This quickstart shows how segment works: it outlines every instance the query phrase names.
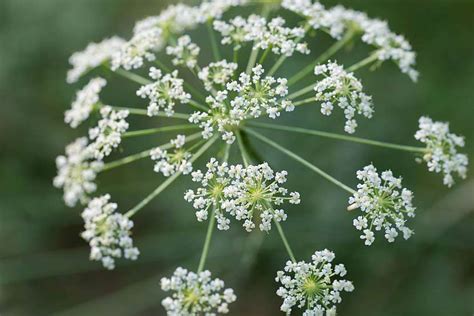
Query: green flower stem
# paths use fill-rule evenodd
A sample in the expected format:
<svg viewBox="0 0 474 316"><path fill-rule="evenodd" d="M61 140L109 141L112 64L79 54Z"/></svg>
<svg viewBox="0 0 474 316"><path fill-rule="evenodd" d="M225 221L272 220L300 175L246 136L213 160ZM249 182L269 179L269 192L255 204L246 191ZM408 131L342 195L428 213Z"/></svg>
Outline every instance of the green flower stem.
<svg viewBox="0 0 474 316"><path fill-rule="evenodd" d="M234 47L233 52L233 62L236 64L238 64L238 57L239 49L235 49Z"/></svg>
<svg viewBox="0 0 474 316"><path fill-rule="evenodd" d="M125 70L121 68L119 68L112 72L114 72L122 76L123 77L140 84L143 85L149 84L153 82L152 81L139 75L129 71Z"/></svg>
<svg viewBox="0 0 474 316"><path fill-rule="evenodd" d="M170 73L173 71L170 68L161 61L159 59L155 59L154 61L156 65L164 71L168 73Z"/></svg>
<svg viewBox="0 0 474 316"><path fill-rule="evenodd" d="M264 52L261 57L258 63L261 65L263 65L264 62L268 55L271 50L271 47L268 47Z"/></svg>
<svg viewBox="0 0 474 316"><path fill-rule="evenodd" d="M246 73L249 74L251 73L253 67L255 66L257 58L259 53L259 49L257 48L252 47L252 51L250 56L249 59L246 70Z"/></svg>
<svg viewBox="0 0 474 316"><path fill-rule="evenodd" d="M296 261L295 257L292 250L290 246L283 230L280 223L278 221L274 220L274 223L281 238L291 260L295 263Z"/></svg>
<svg viewBox="0 0 474 316"><path fill-rule="evenodd" d="M163 191L179 177L183 172L178 172L173 175L169 177L151 193L146 197L139 203L125 214L127 217L131 217L134 215L145 206L150 202ZM191 163L198 159L205 152L206 152L217 139L217 134L204 144L193 156L190 160Z"/></svg>
<svg viewBox="0 0 474 316"><path fill-rule="evenodd" d="M315 97L312 97L302 100L294 102L293 105L296 106L304 105L309 103L314 102L316 101Z"/></svg>
<svg viewBox="0 0 474 316"><path fill-rule="evenodd" d="M113 106L111 107L115 110L125 110L129 111L130 114L148 116L148 114L147 110L143 109L134 108L126 107ZM164 112L160 111L153 115L154 116L172 118L188 120L189 119L189 115L188 114L180 113L175 113L171 115L171 116Z"/></svg>
<svg viewBox="0 0 474 316"><path fill-rule="evenodd" d="M217 42L217 41L214 30L213 29L212 20L208 20L206 24L208 31L211 43L213 54L216 62L221 60L221 56Z"/></svg>
<svg viewBox="0 0 474 316"><path fill-rule="evenodd" d="M181 125L165 126L163 127L146 129L134 131L124 132L126 133L122 134L122 138L141 136L153 134L161 132L167 132L171 131L182 130L193 129L198 128L198 126L193 124L183 124Z"/></svg>
<svg viewBox="0 0 474 316"><path fill-rule="evenodd" d="M135 154L104 164L104 165L100 171L100 172L107 171L114 168L133 162L144 158L149 157L150 152L153 148L157 148L155 147ZM197 132L199 133L192 134L188 136L186 136L186 140L184 141L187 143L200 138L201 136L201 132ZM168 149L173 147L172 143L169 143L159 146L162 149Z"/></svg>
<svg viewBox="0 0 474 316"><path fill-rule="evenodd" d="M332 133L321 131L289 126L284 126L265 123L253 122L246 123L251 126L275 130L278 130L303 134L311 135L346 141L387 148L394 149L411 152L420 153L426 153L426 147L418 147L402 145L384 142L362 138L340 134Z"/></svg>
<svg viewBox="0 0 474 316"><path fill-rule="evenodd" d="M189 104L192 106L202 111L208 112L209 108L193 100L191 100L190 99Z"/></svg>
<svg viewBox="0 0 474 316"><path fill-rule="evenodd" d="M299 90L287 96L287 99L292 100L300 96L310 92L313 91L316 84L314 83Z"/></svg>
<svg viewBox="0 0 474 316"><path fill-rule="evenodd" d="M307 167L327 180L331 182L341 188L352 194L356 191L336 179L328 174L322 170L296 154L289 150L279 145L275 142L271 140L257 132L251 129L245 128L245 131L250 134L271 146L285 154Z"/></svg>
<svg viewBox="0 0 474 316"><path fill-rule="evenodd" d="M302 70L298 72L292 77L288 81L288 86L293 85L298 82L310 73L314 71L314 67L319 64L326 61L335 54L347 44L351 41L356 33L355 31L349 30L343 38L336 42L324 52L314 61L308 65Z"/></svg>
<svg viewBox="0 0 474 316"><path fill-rule="evenodd" d="M236 133L237 141L238 139L238 144L242 159L245 167L247 167L249 164L249 160L250 162L249 156L245 147L244 144L241 133L241 131L239 131Z"/></svg>
<svg viewBox="0 0 474 316"><path fill-rule="evenodd" d="M377 51L366 58L353 65L348 68L347 69L348 72L353 72L360 69L369 64L378 60L378 56Z"/></svg>

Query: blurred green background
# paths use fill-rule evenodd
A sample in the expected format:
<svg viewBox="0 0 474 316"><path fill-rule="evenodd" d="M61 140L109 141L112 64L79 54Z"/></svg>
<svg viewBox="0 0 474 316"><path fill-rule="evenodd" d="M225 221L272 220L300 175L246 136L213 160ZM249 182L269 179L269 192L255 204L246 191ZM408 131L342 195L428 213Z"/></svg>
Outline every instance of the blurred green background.
<svg viewBox="0 0 474 316"><path fill-rule="evenodd" d="M181 266L193 269L197 264L207 225L196 223L192 209L181 197L190 179L182 179L143 210L135 220L134 238L143 255L137 262L120 262L115 271L104 271L98 263L88 261L88 247L79 237L82 226L80 208L67 209L61 199L61 192L51 186L55 172L54 157L63 153L64 145L85 132L66 128L62 116L79 86L66 85L67 59L71 53L112 34L128 37L135 20L158 13L168 2L157 0L0 0L0 316L41 315L164 315L160 303L164 295L159 286L159 279ZM290 170L288 187L302 192L302 206L288 209L287 234L299 258L309 258L314 250L328 248L336 251L337 261L345 263L357 291L344 296L339 315L474 315L474 178L471 174L452 189L443 188L441 176L429 173L424 165L417 165L410 154L304 136L265 132L347 184L355 185L355 171L371 162L381 169L392 168L415 193L418 216L413 222L416 234L411 240L387 244L380 235L372 247L366 248L351 225L353 215L345 212L347 196L339 189L261 143L253 143L274 168ZM371 121L360 121L359 136L415 145L413 137L419 116L430 115L433 119L451 122L451 131L467 136L466 151L472 160L474 145L474 1L345 0L340 3L388 20L393 30L405 34L418 53L419 83L414 85L390 63L375 72L363 71L361 77L376 103L376 115ZM237 291L239 299L231 308L231 315L278 315L280 302L273 279L277 270L284 265L286 254L275 231L264 237L256 233L248 237L236 223L229 233L216 232L207 267ZM100 193L109 192L124 210L132 206L163 180L151 171L151 161L142 161L99 176ZM307 107L280 120L285 123L341 133L343 122L335 118L323 118L316 107ZM136 101L134 84L117 78L105 98L122 106ZM116 153L117 157L166 142L163 136L123 142L126 153ZM357 61L366 50L359 47L337 56L339 60L349 63ZM311 45L317 53L331 42L323 37ZM283 72L297 69L304 64L287 63ZM326 6L335 5L336 1L325 1Z"/></svg>

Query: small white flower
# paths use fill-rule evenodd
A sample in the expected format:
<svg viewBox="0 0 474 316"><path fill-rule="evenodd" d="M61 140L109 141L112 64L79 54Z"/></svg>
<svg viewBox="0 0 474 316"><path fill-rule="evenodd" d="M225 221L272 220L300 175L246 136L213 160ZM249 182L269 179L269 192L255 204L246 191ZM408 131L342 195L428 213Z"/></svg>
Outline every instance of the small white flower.
<svg viewBox="0 0 474 316"><path fill-rule="evenodd" d="M397 230L403 233L406 240L411 236L412 231L405 226L407 219L415 216L415 208L412 204L413 194L401 185L401 178L394 177L391 171L383 171L380 177L376 169L373 165L369 165L357 172L357 178L363 182L357 185L357 190L349 200L349 209L360 208L364 214L354 219L353 223L357 230L364 231L360 238L364 240L366 245L371 245L375 239L374 231L385 230L385 237L389 242L393 242L398 235Z"/></svg>
<svg viewBox="0 0 474 316"><path fill-rule="evenodd" d="M102 78L98 77L98 78L91 79L87 85L79 91L77 92L76 97L72 104L70 109L65 112L65 116L64 121L68 124L73 128L77 127L84 121L88 118L94 107L98 105L99 101L99 94L106 85L106 80Z"/></svg>
<svg viewBox="0 0 474 316"><path fill-rule="evenodd" d="M421 117L419 120L419 130L415 133L415 138L425 144L427 152L422 158L427 164L429 170L438 173L444 173L443 183L450 188L454 183L453 173L464 179L466 178L468 163L468 157L464 154L458 153L457 147L465 147L464 138L449 132L449 123L435 122L428 117Z"/></svg>
<svg viewBox="0 0 474 316"><path fill-rule="evenodd" d="M143 86L137 91L137 95L142 98L148 98L150 101L147 111L149 116L156 116L160 110L164 110L167 115L170 116L174 114L174 108L177 102L184 104L188 103L190 101L191 95L185 92L183 86L184 80L177 77L179 73L175 70L170 74L163 75L160 69L152 67L149 73L150 77L156 81L154 82Z"/></svg>
<svg viewBox="0 0 474 316"><path fill-rule="evenodd" d="M336 279L336 276L343 277L346 273L345 265L339 264L334 267L332 262L335 257L334 253L326 249L322 251L316 251L312 257L312 262L308 263L303 261L297 262L288 261L283 271L278 271L275 281L281 284L276 294L284 299L280 309L289 315L295 307L304 310L303 315L309 316L314 315L322 316L327 315L335 315L336 309L336 305L342 301L341 292L352 292L354 289L352 282L342 279Z"/></svg>
<svg viewBox="0 0 474 316"><path fill-rule="evenodd" d="M177 66L181 65L191 69L195 68L197 64L197 59L200 49L196 44L192 42L190 37L187 35L185 35L179 38L178 38L176 46L169 46L166 48L166 52L168 55L175 56L172 60L173 65Z"/></svg>
<svg viewBox="0 0 474 316"><path fill-rule="evenodd" d="M150 155L152 160L156 161L154 168L154 172L161 172L164 176L168 177L178 172L185 174L191 173L192 169L192 165L190 161L191 153L184 150L183 146L186 141L184 135L178 135L176 139L170 141L174 147L174 151L171 153L166 150L158 147L150 151Z"/></svg>
<svg viewBox="0 0 474 316"><path fill-rule="evenodd" d="M225 60L220 61L211 63L205 67L198 73L198 77L202 80L207 91L211 91L213 89L220 90L225 87L226 84L231 81L238 66L236 63L230 63Z"/></svg>
<svg viewBox="0 0 474 316"><path fill-rule="evenodd" d="M364 93L362 83L355 77L353 73L348 73L342 67L336 63L330 62L326 64L316 66L314 71L316 75L325 77L316 83L314 90L316 91L316 100L322 102L321 107L321 113L325 115L330 115L336 105L343 110L346 119L345 130L348 133L354 133L358 123L354 120L355 114L359 114L371 119L373 113L373 109L372 98Z"/></svg>
<svg viewBox="0 0 474 316"><path fill-rule="evenodd" d="M103 106L100 111L102 118L98 123L97 126L89 130L89 137L93 142L88 146L96 159L101 160L112 152L112 149L117 148L121 142L121 135L128 129L129 125L125 119L128 117L129 112L125 110L114 111L112 107L108 106Z"/></svg>
<svg viewBox="0 0 474 316"><path fill-rule="evenodd" d="M125 42L122 38L116 36L108 38L99 43L90 43L84 51L76 52L68 59L73 68L69 70L67 74L67 83L73 83L78 81L80 77L89 71L109 61L116 52L121 49Z"/></svg>
<svg viewBox="0 0 474 316"><path fill-rule="evenodd" d="M95 181L97 173L102 167L104 163L92 159L92 155L88 147L88 142L86 137L77 139L65 148L66 155L56 157L56 164L58 173L53 182L54 186L58 188L62 188L64 192L63 198L67 206L74 207L78 202L85 203L89 200L89 194L95 192L97 188Z"/></svg>
<svg viewBox="0 0 474 316"><path fill-rule="evenodd" d="M133 246L133 241L130 236L133 223L128 217L116 212L117 204L109 202L111 196L107 194L100 197L92 199L82 214L85 224L84 226L85 230L81 235L89 244L91 248L90 255L90 259L96 261L102 261L103 266L110 270L115 268L115 259L124 257L125 259L136 260L139 254L139 250Z"/></svg>
<svg viewBox="0 0 474 316"><path fill-rule="evenodd" d="M227 314L229 311L228 305L236 301L236 296L233 290L229 288L225 289L225 285L223 281L219 279L211 279L211 272L207 271L195 273L182 268L178 267L171 278L161 278L161 289L166 292L172 292L171 296L167 297L162 300L162 304L166 311L167 315L174 316L210 315Z"/></svg>

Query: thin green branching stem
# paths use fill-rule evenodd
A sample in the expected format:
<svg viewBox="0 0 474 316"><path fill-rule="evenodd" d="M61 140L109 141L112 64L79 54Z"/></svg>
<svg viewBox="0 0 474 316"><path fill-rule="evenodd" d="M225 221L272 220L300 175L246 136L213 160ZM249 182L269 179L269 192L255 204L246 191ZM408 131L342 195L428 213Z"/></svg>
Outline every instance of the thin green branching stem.
<svg viewBox="0 0 474 316"><path fill-rule="evenodd" d="M351 142L393 149L417 153L426 153L426 147L419 147L403 145L396 144L373 140L363 138L340 134L321 131L296 127L278 125L266 123L252 122L246 123L250 126L263 128L268 129L284 131L297 133L317 136L334 139Z"/></svg>
<svg viewBox="0 0 474 316"><path fill-rule="evenodd" d="M343 38L336 42L331 46L316 59L315 60L293 76L288 80L288 86L291 86L298 82L310 73L314 71L314 67L319 64L326 61L335 54L341 49L348 43L352 40L356 32L349 30Z"/></svg>
<svg viewBox="0 0 474 316"><path fill-rule="evenodd" d="M221 56L218 45L217 41L213 27L212 22L212 20L208 20L207 23L206 23L210 39L213 53L215 61L219 61L221 60Z"/></svg>
<svg viewBox="0 0 474 316"><path fill-rule="evenodd" d="M247 75L248 74L250 74L252 70L256 63L257 58L259 53L259 49L254 47L252 47L252 51L250 56L249 59L246 70Z"/></svg>
<svg viewBox="0 0 474 316"><path fill-rule="evenodd" d="M179 124L181 125L166 126L157 128L153 128L140 130L126 132L122 134L122 138L133 137L142 136L159 133L162 132L167 132L181 130L194 129L199 128L197 125L193 124Z"/></svg>
<svg viewBox="0 0 474 316"><path fill-rule="evenodd" d="M250 159L248 153L246 149L241 135L241 131L238 131L236 134L237 139L240 153L245 167L249 166L249 163Z"/></svg>
<svg viewBox="0 0 474 316"><path fill-rule="evenodd" d="M263 64L266 59L268 55L271 50L271 47L268 47L264 52L261 57L258 63L261 65L263 65Z"/></svg>
<svg viewBox="0 0 474 316"><path fill-rule="evenodd" d="M283 147L259 133L249 128L243 129L248 133L252 135L263 142L280 151L308 168L324 178L329 181L348 192L352 194L356 191L328 174L322 170L301 157L289 150Z"/></svg>
<svg viewBox="0 0 474 316"><path fill-rule="evenodd" d="M171 73L172 72L171 68L170 68L161 61L158 59L157 59L154 61L156 65L164 71L168 73Z"/></svg>
<svg viewBox="0 0 474 316"><path fill-rule="evenodd" d="M214 206L211 214L210 217L207 230L206 237L203 248L199 263L197 273L199 273L203 271L208 254L209 250L209 248L215 226L215 222L216 220L215 215L216 207Z"/></svg>
<svg viewBox="0 0 474 316"><path fill-rule="evenodd" d="M128 156L111 162L107 163L101 168L101 172L110 170L117 167L125 165L144 158L149 157L150 151L157 147L154 147L147 150L134 154ZM186 136L185 142L187 143L195 140L201 137L201 132L199 132ZM173 146L170 142L160 146L158 146L162 149L169 149L173 147Z"/></svg>
<svg viewBox="0 0 474 316"><path fill-rule="evenodd" d="M121 68L119 68L113 71L114 72L122 76L123 77L142 85L150 84L152 81L139 75L134 73L130 71L125 70Z"/></svg>
<svg viewBox="0 0 474 316"><path fill-rule="evenodd" d="M148 116L148 114L147 110L143 109L133 108L128 107L112 106L113 109L118 110L125 110L129 111L130 114ZM188 120L189 119L189 115L184 113L173 113L172 115L168 115L167 113L160 111L153 114L155 115L152 116L164 117L171 118Z"/></svg>
<svg viewBox="0 0 474 316"><path fill-rule="evenodd" d="M238 54L240 49L235 49L234 47L233 52L233 62L236 64L238 64Z"/></svg>
<svg viewBox="0 0 474 316"><path fill-rule="evenodd" d="M373 54L351 66L348 68L347 69L348 72L353 72L362 68L378 60L378 55L377 53L373 53Z"/></svg>
<svg viewBox="0 0 474 316"><path fill-rule="evenodd" d="M303 100L297 101L292 104L295 106L299 106L314 102L316 101L315 97L311 97Z"/></svg>
<svg viewBox="0 0 474 316"><path fill-rule="evenodd" d="M208 112L209 108L193 100L191 100L190 99L189 104L192 106L202 111Z"/></svg>
<svg viewBox="0 0 474 316"><path fill-rule="evenodd" d="M149 203L157 196L163 191L179 177L183 172L178 172L173 175L169 177L160 185L152 192L134 207L124 214L128 217L132 217L134 215ZM204 144L193 156L190 160L191 164L209 149L212 144L216 141L218 136L216 135Z"/></svg>
<svg viewBox="0 0 474 316"><path fill-rule="evenodd" d="M313 83L287 96L287 99L292 100L298 97L306 94L314 90L314 88L316 85L316 83Z"/></svg>
<svg viewBox="0 0 474 316"><path fill-rule="evenodd" d="M287 239L283 230L280 223L274 219L274 223L285 247L291 260L295 263L296 263L296 259Z"/></svg>

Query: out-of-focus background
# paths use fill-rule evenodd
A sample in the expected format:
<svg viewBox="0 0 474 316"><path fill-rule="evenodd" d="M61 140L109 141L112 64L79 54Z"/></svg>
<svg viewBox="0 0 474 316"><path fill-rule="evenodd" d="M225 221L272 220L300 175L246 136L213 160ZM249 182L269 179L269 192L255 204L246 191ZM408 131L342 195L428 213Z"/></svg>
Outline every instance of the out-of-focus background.
<svg viewBox="0 0 474 316"><path fill-rule="evenodd" d="M88 246L78 237L82 227L80 208L70 209L64 206L60 191L51 187L55 171L54 158L63 152L65 144L85 133L84 129L72 130L63 124L63 114L80 85L70 86L65 83L69 54L84 48L87 43L115 34L128 38L135 20L158 13L170 1L130 0L1 0L0 8L0 316L47 315L164 315L160 303L164 295L159 286L159 278L170 274L177 266L196 267L207 225L196 223L192 208L181 197L190 179L182 179L143 210L135 220L134 238L142 254L137 262L120 262L114 272L104 271L100 264L88 261ZM256 148L275 168L290 170L288 186L302 193L302 206L290 208L285 228L299 258L309 258L314 250L328 248L336 252L338 262L345 263L357 291L344 296L339 315L472 315L474 310L474 177L469 172L469 178L450 189L443 186L441 176L429 173L424 165L418 165L411 154L312 137L263 132L292 149L349 185L355 185L355 171L370 162L404 176L404 184L415 192L418 215L413 222L416 234L411 240L387 244L380 235L372 247L364 247L352 225L353 214L345 212L347 197L344 192L278 153L255 141ZM357 136L416 145L413 135L420 115L451 122L451 131L467 136L466 151L472 160L474 152L473 120L474 116L474 1L345 0L340 3L388 20L393 30L406 35L418 53L419 83L414 85L390 63L373 73L366 70L359 73L376 103L376 115L371 121L361 120ZM278 315L280 301L276 294L275 273L286 262L286 254L276 233L247 235L236 223L229 233L217 232L211 247L208 268L236 290L240 300L231 307L231 315ZM164 179L152 172L150 161L142 161L99 176L100 193L109 192L124 210L133 205ZM323 118L316 107L307 107L281 119L284 123L337 132L342 132L343 121L335 117ZM110 101L125 104L138 101L134 96L135 84L116 79L106 95ZM123 147L130 153L166 141L152 136L138 141L125 141ZM357 61L365 50L358 45L351 52L339 53L338 59L348 63ZM331 42L322 36L311 45L317 53ZM304 65L288 62L281 73ZM323 1L328 7L336 1Z"/></svg>

